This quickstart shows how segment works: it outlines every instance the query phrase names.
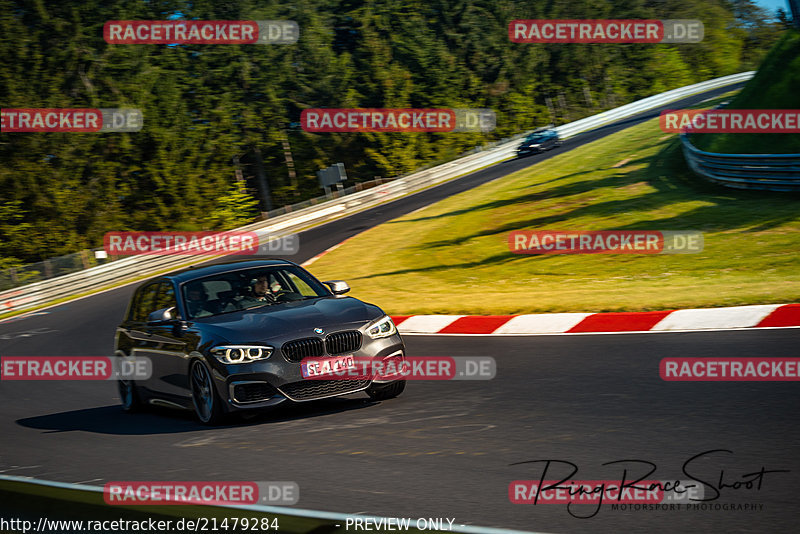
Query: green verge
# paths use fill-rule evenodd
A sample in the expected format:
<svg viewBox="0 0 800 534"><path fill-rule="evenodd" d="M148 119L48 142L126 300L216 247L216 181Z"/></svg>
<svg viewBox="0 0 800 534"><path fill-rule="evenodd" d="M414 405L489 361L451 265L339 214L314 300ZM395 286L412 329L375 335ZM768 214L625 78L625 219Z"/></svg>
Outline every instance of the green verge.
<svg viewBox="0 0 800 534"><path fill-rule="evenodd" d="M642 311L800 301L800 197L790 194L733 190L710 184L693 175L685 163L677 135L665 135L654 119L363 232L327 254L308 268L322 280L344 278L351 284L353 296L378 304L391 314L511 314L553 312ZM522 230L698 230L704 232L705 248L701 253L677 255L513 255L507 247L508 232Z"/></svg>
<svg viewBox="0 0 800 534"><path fill-rule="evenodd" d="M726 107L733 109L800 109L800 32L790 29L767 55L753 79L749 81L745 87ZM692 142L700 149L711 152L726 153L800 153L800 135L792 134L745 134L727 133L725 134L697 134L692 136Z"/></svg>

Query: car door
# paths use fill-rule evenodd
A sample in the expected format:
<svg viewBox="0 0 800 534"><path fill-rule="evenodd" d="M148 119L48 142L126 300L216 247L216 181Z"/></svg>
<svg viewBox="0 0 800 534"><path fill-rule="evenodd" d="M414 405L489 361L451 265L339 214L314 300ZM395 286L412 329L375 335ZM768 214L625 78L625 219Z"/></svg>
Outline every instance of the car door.
<svg viewBox="0 0 800 534"><path fill-rule="evenodd" d="M555 137L552 132L549 132L546 136L546 137L542 144L542 148L545 150L548 150L553 148L555 144Z"/></svg>
<svg viewBox="0 0 800 534"><path fill-rule="evenodd" d="M160 324L145 322L142 329L144 334L139 355L149 357L153 364L153 375L149 386L153 391L172 396L188 397L188 359L187 338L181 325L170 323ZM173 313L174 318L178 315L176 289L171 280L165 279L156 283L152 295L152 300L148 300L149 310L147 314L167 308L174 308Z"/></svg>
<svg viewBox="0 0 800 534"><path fill-rule="evenodd" d="M152 341L151 336L147 331L147 315L154 304L158 286L158 282L147 284L137 289L131 302L127 317L118 330L117 339L117 350L127 356L145 356L148 349ZM153 377L147 380L137 381L138 386L153 390ZM152 361L154 367L158 362ZM153 373L157 373L154 368Z"/></svg>

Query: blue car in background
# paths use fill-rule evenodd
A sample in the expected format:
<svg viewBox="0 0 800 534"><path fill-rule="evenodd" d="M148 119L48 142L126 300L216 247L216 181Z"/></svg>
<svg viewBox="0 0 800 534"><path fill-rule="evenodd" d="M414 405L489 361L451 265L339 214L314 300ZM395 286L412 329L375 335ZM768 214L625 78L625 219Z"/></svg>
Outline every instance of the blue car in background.
<svg viewBox="0 0 800 534"><path fill-rule="evenodd" d="M517 149L517 157L521 157L542 152L546 150L560 146L561 141L555 129L547 129L547 130L535 132L526 137Z"/></svg>

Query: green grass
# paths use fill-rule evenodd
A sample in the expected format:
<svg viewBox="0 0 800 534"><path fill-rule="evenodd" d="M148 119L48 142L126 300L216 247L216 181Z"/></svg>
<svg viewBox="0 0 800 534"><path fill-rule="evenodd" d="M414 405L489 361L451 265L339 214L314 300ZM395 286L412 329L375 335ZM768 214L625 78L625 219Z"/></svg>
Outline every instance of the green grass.
<svg viewBox="0 0 800 534"><path fill-rule="evenodd" d="M745 88L726 106L731 109L800 109L800 32L790 29L770 52L764 60L755 77L747 83ZM728 133L726 134L697 134L692 136L692 141L697 147L710 152L729 153L800 153L800 134L744 134Z"/></svg>
<svg viewBox="0 0 800 534"><path fill-rule="evenodd" d="M661 133L656 119L616 134L363 232L318 260L308 269L322 279L345 279L351 284L353 296L381 305L388 313L512 314L545 312L608 311L639 311L800 301L800 195L732 190L710 184L694 176L685 165L677 136ZM567 255L528 256L511 254L506 243L508 232L522 229L581 230L635 229L668 230L699 230L705 232L705 249L702 253L683 255Z"/></svg>

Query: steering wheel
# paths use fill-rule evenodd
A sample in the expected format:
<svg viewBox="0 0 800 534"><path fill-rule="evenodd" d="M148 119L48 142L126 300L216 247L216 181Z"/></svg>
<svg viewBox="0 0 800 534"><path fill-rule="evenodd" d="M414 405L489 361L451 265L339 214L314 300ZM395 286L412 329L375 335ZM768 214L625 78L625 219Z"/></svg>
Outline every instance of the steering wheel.
<svg viewBox="0 0 800 534"><path fill-rule="evenodd" d="M295 292L282 290L274 295L276 302L290 302L294 301L301 300L301 298L297 298Z"/></svg>

